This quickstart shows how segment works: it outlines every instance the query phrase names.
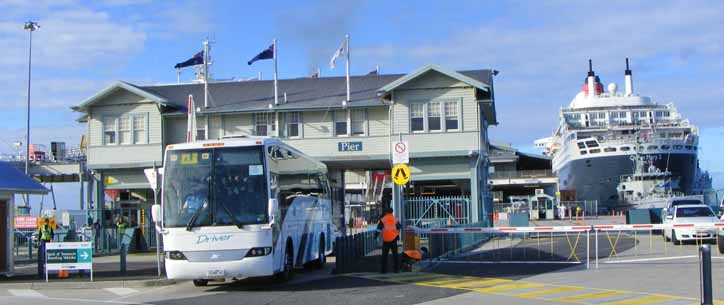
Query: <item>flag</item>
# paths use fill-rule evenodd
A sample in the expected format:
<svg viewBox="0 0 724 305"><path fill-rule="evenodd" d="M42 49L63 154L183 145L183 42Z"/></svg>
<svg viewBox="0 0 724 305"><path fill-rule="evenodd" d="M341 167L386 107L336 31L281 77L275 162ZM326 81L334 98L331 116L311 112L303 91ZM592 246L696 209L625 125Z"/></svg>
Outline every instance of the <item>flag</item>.
<svg viewBox="0 0 724 305"><path fill-rule="evenodd" d="M375 70L373 70L366 75L368 76L378 76L378 72L376 68Z"/></svg>
<svg viewBox="0 0 724 305"><path fill-rule="evenodd" d="M274 57L274 44L273 44L269 46L269 47L258 54L253 58L249 61L247 62L249 66L250 65L256 61L261 60L269 59L273 59Z"/></svg>
<svg viewBox="0 0 724 305"><path fill-rule="evenodd" d="M188 113L187 120L187 135L186 139L187 143L196 141L196 123L195 106L193 96L189 94L188 99L187 109L188 107L187 115Z"/></svg>
<svg viewBox="0 0 724 305"><path fill-rule="evenodd" d="M346 44L346 39L344 40L340 46L336 51L330 61L330 69L334 69L335 67L335 62L339 57L344 56L345 56L348 51L348 47Z"/></svg>
<svg viewBox="0 0 724 305"><path fill-rule="evenodd" d="M200 65L204 63L204 52L202 51L196 54L191 58L183 62L179 63L178 63L173 67L177 69L191 66Z"/></svg>

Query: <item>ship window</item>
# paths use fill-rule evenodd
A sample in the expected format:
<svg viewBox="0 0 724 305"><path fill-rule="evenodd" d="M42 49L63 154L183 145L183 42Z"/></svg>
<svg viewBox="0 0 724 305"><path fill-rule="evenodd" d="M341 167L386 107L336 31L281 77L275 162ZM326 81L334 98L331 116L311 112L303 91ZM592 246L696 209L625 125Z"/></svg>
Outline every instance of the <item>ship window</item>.
<svg viewBox="0 0 724 305"><path fill-rule="evenodd" d="M680 150L684 147L681 145L675 145L672 147L676 150Z"/></svg>
<svg viewBox="0 0 724 305"><path fill-rule="evenodd" d="M616 152L617 150L617 149L612 147L608 147L604 149L604 152Z"/></svg>
<svg viewBox="0 0 724 305"><path fill-rule="evenodd" d="M626 146L624 146L619 149L622 151L629 151L630 149L630 147Z"/></svg>
<svg viewBox="0 0 724 305"><path fill-rule="evenodd" d="M644 149L644 146L638 146L638 150L641 151L645 150Z"/></svg>
<svg viewBox="0 0 724 305"><path fill-rule="evenodd" d="M586 155L587 153L587 151L580 151L581 156L582 155Z"/></svg>
<svg viewBox="0 0 724 305"><path fill-rule="evenodd" d="M654 145L650 145L652 146L648 146L647 149L650 150L654 150L658 149L658 146Z"/></svg>
<svg viewBox="0 0 724 305"><path fill-rule="evenodd" d="M591 149L590 152L590 153L594 154L592 153L600 153L601 150L599 149Z"/></svg>
<svg viewBox="0 0 724 305"><path fill-rule="evenodd" d="M699 148L697 146L693 146L692 149L692 150L696 150Z"/></svg>
<svg viewBox="0 0 724 305"><path fill-rule="evenodd" d="M687 145L684 147L688 150L691 150L692 148L692 146L691 145Z"/></svg>
<svg viewBox="0 0 724 305"><path fill-rule="evenodd" d="M668 150L672 147L669 145L662 145L661 148L663 150Z"/></svg>
<svg viewBox="0 0 724 305"><path fill-rule="evenodd" d="M578 142L577 144L579 148L583 149L584 147L585 149L585 144L582 142Z"/></svg>
<svg viewBox="0 0 724 305"><path fill-rule="evenodd" d="M590 148L591 147L597 147L599 146L597 142L595 141L585 141L586 145Z"/></svg>

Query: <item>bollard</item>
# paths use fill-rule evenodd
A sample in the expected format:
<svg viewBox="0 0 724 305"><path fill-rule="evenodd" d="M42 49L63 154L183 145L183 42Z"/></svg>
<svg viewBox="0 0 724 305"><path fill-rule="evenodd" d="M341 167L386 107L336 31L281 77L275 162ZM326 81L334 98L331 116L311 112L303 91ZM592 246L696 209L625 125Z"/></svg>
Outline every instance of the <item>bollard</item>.
<svg viewBox="0 0 724 305"><path fill-rule="evenodd" d="M612 210L612 216L611 214L612 222L612 223L616 224L617 222L616 214L615 210L616 209Z"/></svg>
<svg viewBox="0 0 724 305"><path fill-rule="evenodd" d="M126 275L126 269L127 271L126 264L126 246L123 244L121 244L120 247L120 271L121 275Z"/></svg>
<svg viewBox="0 0 724 305"><path fill-rule="evenodd" d="M699 248L700 264L700 273L701 277L700 281L701 289L701 305L713 305L712 278L711 251L710 245L706 244L707 245L703 245Z"/></svg>
<svg viewBox="0 0 724 305"><path fill-rule="evenodd" d="M28 238L27 241L28 246L28 250L29 260L32 260L32 238Z"/></svg>

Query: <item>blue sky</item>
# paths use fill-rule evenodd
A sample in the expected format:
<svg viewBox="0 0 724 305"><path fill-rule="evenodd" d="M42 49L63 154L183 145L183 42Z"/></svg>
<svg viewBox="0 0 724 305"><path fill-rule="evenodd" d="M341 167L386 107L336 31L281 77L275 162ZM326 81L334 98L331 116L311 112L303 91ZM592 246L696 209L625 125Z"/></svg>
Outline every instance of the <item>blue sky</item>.
<svg viewBox="0 0 724 305"><path fill-rule="evenodd" d="M27 19L39 22L42 28L34 34L31 143L44 143L59 139L77 145L85 127L73 121L80 115L68 109L117 79L142 84L176 82L174 64L187 59L202 48L201 41L208 36L213 38L213 75L220 79L253 77L260 71L265 79L272 76L271 61L261 61L249 67L245 62L270 44L273 37L279 39L279 72L281 78L303 77L319 66L323 75L341 75L344 69L329 71L328 60L346 33L351 35L352 74L365 74L379 65L383 73L405 73L430 62L454 69L494 68L501 71L495 82L498 114L501 124L490 129L493 139L531 151L533 139L550 135L558 119L557 112L580 90L590 57L603 82L623 83L624 57L631 57L636 93L651 96L660 103L674 102L683 114L701 129L701 164L715 176L714 186L724 187L724 166L716 154L724 148L724 125L721 120L724 76L724 3L712 1L659 1L655 3L634 1L509 1L412 1L396 3L392 1L253 1L169 1L119 0L87 2L71 0L41 1L8 0L0 2L0 42L5 48L0 64L4 69L0 79L0 152L12 152L11 143L24 137L28 34L21 29ZM185 70L181 78L189 80L193 71Z"/></svg>

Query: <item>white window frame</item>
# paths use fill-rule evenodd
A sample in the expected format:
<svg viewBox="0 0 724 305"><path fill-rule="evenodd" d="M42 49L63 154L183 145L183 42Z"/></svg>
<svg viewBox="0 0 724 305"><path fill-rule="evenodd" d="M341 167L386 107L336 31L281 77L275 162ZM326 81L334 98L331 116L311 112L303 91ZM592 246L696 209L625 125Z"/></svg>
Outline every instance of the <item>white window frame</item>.
<svg viewBox="0 0 724 305"><path fill-rule="evenodd" d="M410 105L408 114L409 120L409 129L410 133L429 133L452 132L458 132L463 130L462 109L462 99L442 99L440 100L436 100L412 102L409 105L418 104L423 104L423 130L417 131L412 131L412 108ZM447 113L445 110L445 103L455 103L455 108L457 112L456 117L457 117L458 125L456 129L447 129L446 122ZM440 128L439 130L430 130L429 118L430 120L429 109L433 103L437 103L439 108Z"/></svg>
<svg viewBox="0 0 724 305"><path fill-rule="evenodd" d="M333 132L334 136L339 137L365 137L369 134L368 129L368 113L366 108L357 108L353 109L345 109L347 110L340 109L334 111L333 120ZM362 111L363 117L362 134L352 134L352 110L358 111ZM337 134L337 122L344 122L346 125L346 134ZM344 118L339 118L341 112L343 117Z"/></svg>
<svg viewBox="0 0 724 305"><path fill-rule="evenodd" d="M349 124L348 122L349 135L352 136L358 137L362 137L367 135L367 112L365 108L361 108L357 109L349 109L348 112ZM362 118L361 121L362 122L361 129L361 134L355 134L353 129L353 114L354 112L361 113Z"/></svg>
<svg viewBox="0 0 724 305"><path fill-rule="evenodd" d="M116 116L104 116L101 118L102 132L102 144L105 145L119 145L120 139L119 140L118 125L118 117ZM111 142L106 141L106 132L113 132L115 141ZM108 124L106 124L108 119L112 119L113 120L112 124L113 126L112 130L106 130L106 126L107 128Z"/></svg>
<svg viewBox="0 0 724 305"><path fill-rule="evenodd" d="M129 115L131 123L131 143L134 145L141 145L148 144L148 116L144 114L132 114L134 115ZM142 130L136 130L135 122L138 117L141 121L144 127ZM143 142L137 142L140 140L136 136L136 131L143 131L143 135L141 137Z"/></svg>
<svg viewBox="0 0 724 305"><path fill-rule="evenodd" d="M411 133L422 133L426 132L427 128L426 125L427 120L426 117L427 103L423 102L414 102L410 103L410 129ZM412 125L413 127L412 120L414 118L418 118L422 119L422 129L420 130L413 130ZM418 105L422 108L420 113L421 117L413 117L413 109L412 105Z"/></svg>
<svg viewBox="0 0 724 305"><path fill-rule="evenodd" d="M287 112L289 113L285 113L285 132L284 136L291 139L301 139L302 137L303 131L302 133L303 123L302 112ZM293 124L297 124L297 135L295 136L290 136L290 126ZM298 121L294 122L293 123L292 119L296 114L297 120Z"/></svg>
<svg viewBox="0 0 724 305"><path fill-rule="evenodd" d="M254 113L254 134L257 136L274 136L276 129L276 122L274 113L268 112L261 112L259 113ZM260 135L258 131L258 127L263 125L267 126L266 127L266 135ZM265 116L265 124L260 124L260 116Z"/></svg>
<svg viewBox="0 0 724 305"><path fill-rule="evenodd" d="M447 132L450 131L459 131L462 129L461 110L461 103L457 100L448 100L442 102L442 108L441 115L443 115L443 119L442 124L443 130ZM455 117L457 121L457 127L453 129L448 129L446 123L449 116L447 112L446 104L453 103L454 105L453 109L455 109Z"/></svg>

